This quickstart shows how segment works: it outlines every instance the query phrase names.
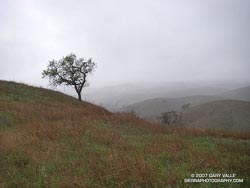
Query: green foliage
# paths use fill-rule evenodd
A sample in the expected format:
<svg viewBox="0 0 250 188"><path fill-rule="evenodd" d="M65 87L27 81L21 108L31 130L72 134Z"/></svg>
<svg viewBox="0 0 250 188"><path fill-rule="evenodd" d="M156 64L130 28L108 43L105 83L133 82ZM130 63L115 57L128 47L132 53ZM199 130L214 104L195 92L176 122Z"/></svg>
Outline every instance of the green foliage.
<svg viewBox="0 0 250 188"><path fill-rule="evenodd" d="M52 85L57 86L63 84L70 86L73 86L77 93L79 98L79 100L81 100L81 96L80 95L83 87L89 86L88 85L87 78L88 74L92 73L97 65L90 59L86 60L82 58L77 59L76 55L72 53L57 61L55 60L50 61L48 66L46 70L44 70L42 74L44 79L44 77L48 77Z"/></svg>

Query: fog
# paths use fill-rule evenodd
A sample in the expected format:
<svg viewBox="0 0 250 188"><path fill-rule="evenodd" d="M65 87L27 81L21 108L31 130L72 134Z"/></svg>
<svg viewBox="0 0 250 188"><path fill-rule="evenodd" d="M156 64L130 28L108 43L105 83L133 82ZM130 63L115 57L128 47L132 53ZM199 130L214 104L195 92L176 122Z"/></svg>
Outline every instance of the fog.
<svg viewBox="0 0 250 188"><path fill-rule="evenodd" d="M111 0L103 1L99 0L87 1L73 0L69 1L61 0L14 0L12 1L0 1L0 54L1 58L0 65L0 79L17 81L35 85L47 87L49 82L41 78L41 71L46 68L49 60L58 59L72 52L79 57L92 57L98 66L94 74L89 77L90 88L138 82L149 83L207 81L234 81L241 82L250 80L250 27L249 23L250 15L250 1L246 0L164 0Z"/></svg>

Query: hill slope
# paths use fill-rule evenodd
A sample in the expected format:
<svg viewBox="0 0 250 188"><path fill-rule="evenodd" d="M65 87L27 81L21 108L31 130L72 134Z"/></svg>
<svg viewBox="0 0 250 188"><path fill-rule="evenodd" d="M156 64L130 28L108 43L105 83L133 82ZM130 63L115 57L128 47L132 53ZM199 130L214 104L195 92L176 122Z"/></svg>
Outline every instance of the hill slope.
<svg viewBox="0 0 250 188"><path fill-rule="evenodd" d="M221 94L219 95L225 98L231 99L238 100L250 101L250 86L246 87L244 87L232 90L225 92L224 92Z"/></svg>
<svg viewBox="0 0 250 188"><path fill-rule="evenodd" d="M0 188L14 187L41 188L67 187L71 188L84 187L88 188L95 187L104 187L108 188L121 187L148 187L152 188L179 187L214 187L214 183L183 183L184 178L189 178L192 173L212 173L229 172L236 173L238 178L244 178L244 183L217 183L217 187L250 187L250 153L250 133L233 133L214 131L179 129L170 129L161 125L147 123L133 116L122 114L113 114L104 109L86 102L80 102L76 99L57 92L10 82L0 81Z"/></svg>
<svg viewBox="0 0 250 188"><path fill-rule="evenodd" d="M221 97L213 96L199 95L195 95L197 96L192 96L177 98L155 98L139 102L128 106L121 109L121 111L135 111L140 117L148 119L155 119L160 116L163 112L166 112L170 110L175 110L179 111L182 110L182 106L188 103L192 104L189 106L194 106L205 103L209 102L224 99Z"/></svg>
<svg viewBox="0 0 250 188"><path fill-rule="evenodd" d="M222 101L216 101L203 104L190 108L184 111L183 115L183 119L185 126L197 127L201 128L220 129L230 130L235 131L243 131L245 130L250 131L250 102L231 100L226 100Z"/></svg>

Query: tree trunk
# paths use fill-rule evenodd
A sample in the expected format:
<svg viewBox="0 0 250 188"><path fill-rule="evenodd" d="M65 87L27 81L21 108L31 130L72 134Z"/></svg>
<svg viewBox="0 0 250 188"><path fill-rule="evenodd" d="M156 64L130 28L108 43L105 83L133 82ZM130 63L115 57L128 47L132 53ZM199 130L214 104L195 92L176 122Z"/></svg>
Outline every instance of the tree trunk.
<svg viewBox="0 0 250 188"><path fill-rule="evenodd" d="M81 101L82 101L81 96L81 92L77 92L78 96L78 100Z"/></svg>

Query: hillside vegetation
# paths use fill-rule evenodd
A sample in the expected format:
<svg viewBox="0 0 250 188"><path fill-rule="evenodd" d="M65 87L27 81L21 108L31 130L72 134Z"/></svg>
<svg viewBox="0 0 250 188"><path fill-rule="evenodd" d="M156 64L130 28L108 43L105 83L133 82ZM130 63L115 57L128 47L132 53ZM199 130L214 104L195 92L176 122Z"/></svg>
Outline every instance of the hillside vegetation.
<svg viewBox="0 0 250 188"><path fill-rule="evenodd" d="M208 187L250 187L250 133L241 133L188 129L172 129L159 125L146 122L130 114L113 114L102 108L86 102L79 102L75 99L58 92L11 82L0 81L0 188L19 187L32 188L36 187L43 188L53 188L57 187L68 188L87 187L85 188L122 187L169 188ZM195 173L236 173L238 178L244 178L244 183L184 183L184 179Z"/></svg>

